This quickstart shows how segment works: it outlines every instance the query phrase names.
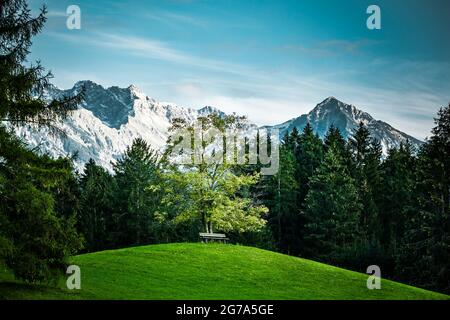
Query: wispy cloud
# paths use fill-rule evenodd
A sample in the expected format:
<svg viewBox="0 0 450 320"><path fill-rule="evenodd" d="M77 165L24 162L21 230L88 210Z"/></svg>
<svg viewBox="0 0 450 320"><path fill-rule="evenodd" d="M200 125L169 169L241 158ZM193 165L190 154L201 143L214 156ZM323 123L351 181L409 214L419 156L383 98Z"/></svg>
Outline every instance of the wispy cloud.
<svg viewBox="0 0 450 320"><path fill-rule="evenodd" d="M63 17L67 17L67 16L66 12L63 11L51 10L49 11L48 11L46 16L50 18L55 17L59 17L57 18Z"/></svg>
<svg viewBox="0 0 450 320"><path fill-rule="evenodd" d="M238 64L230 63L205 57L201 57L190 54L177 49L166 42L154 39L126 35L107 33L97 33L87 36L53 32L54 33L47 33L48 35L59 38L66 41L75 42L86 45L108 48L112 48L125 53L147 59L156 59L186 66L213 71L244 76L254 73L254 69Z"/></svg>
<svg viewBox="0 0 450 320"><path fill-rule="evenodd" d="M160 22L164 23L172 27L184 27L187 25L201 28L205 28L209 25L204 20L191 16L183 14L176 13L165 11L156 11L154 12L148 12L144 14L144 17L150 19Z"/></svg>
<svg viewBox="0 0 450 320"><path fill-rule="evenodd" d="M288 44L283 46L282 49L292 53L296 53L307 54L315 56L330 56L342 54L355 54L360 53L363 48L375 45L380 43L377 41L366 39L350 40L346 40L334 39L332 40L322 41L309 46L301 44Z"/></svg>

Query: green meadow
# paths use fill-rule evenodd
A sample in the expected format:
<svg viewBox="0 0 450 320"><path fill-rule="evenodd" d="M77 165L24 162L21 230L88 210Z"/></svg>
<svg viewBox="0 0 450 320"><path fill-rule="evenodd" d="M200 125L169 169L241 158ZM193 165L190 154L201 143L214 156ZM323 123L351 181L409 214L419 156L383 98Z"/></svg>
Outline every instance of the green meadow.
<svg viewBox="0 0 450 320"><path fill-rule="evenodd" d="M449 296L382 279L380 290L368 290L366 284L368 275L355 272L308 260L250 247L234 245L190 243L154 245L84 254L73 257L70 262L81 267L81 290L67 290L64 279L57 285L31 285L15 280L3 266L0 273L0 298L5 299L365 299L449 299Z"/></svg>

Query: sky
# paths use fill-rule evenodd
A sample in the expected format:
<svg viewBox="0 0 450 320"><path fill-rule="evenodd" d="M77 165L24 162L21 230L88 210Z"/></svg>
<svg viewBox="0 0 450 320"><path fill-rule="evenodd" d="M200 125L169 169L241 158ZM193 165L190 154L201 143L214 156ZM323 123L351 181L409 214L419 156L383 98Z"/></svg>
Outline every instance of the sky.
<svg viewBox="0 0 450 320"><path fill-rule="evenodd" d="M352 104L399 129L420 139L428 137L438 109L450 102L450 1L446 0L332 0L298 1L234 0L197 1L193 0L135 1L87 0L30 0L33 14L45 3L48 10L48 20L42 33L35 38L28 61L40 60L43 66L52 71L54 84L63 89L71 88L78 80L91 80L107 87L136 85L147 95L160 101L172 102L185 107L199 108L206 105L248 116L250 120L260 125L278 124L308 112L328 96L333 96L344 102ZM365 24L369 16L366 12L369 5L378 5L381 10L381 30L369 30ZM81 11L81 29L68 29L66 25L67 15L66 10L69 5L78 5Z"/></svg>

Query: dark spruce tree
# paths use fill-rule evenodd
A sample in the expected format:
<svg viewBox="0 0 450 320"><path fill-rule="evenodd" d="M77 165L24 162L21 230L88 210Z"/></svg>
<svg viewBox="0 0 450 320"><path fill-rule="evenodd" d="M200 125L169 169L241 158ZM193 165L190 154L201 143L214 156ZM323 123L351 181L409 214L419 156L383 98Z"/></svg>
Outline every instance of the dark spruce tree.
<svg viewBox="0 0 450 320"><path fill-rule="evenodd" d="M316 259L323 261L341 264L345 259L346 253L352 251L360 237L359 223L361 210L361 206L354 180L349 174L338 152L334 148L330 148L327 152L323 162L311 179L309 185L309 190L305 200L305 206L304 213L306 222L304 234L306 247L305 252L307 256Z"/></svg>
<svg viewBox="0 0 450 320"><path fill-rule="evenodd" d="M50 86L51 73L44 73L44 68L37 62L33 65L28 66L23 65L29 52L32 37L40 32L46 20L46 8L42 8L41 13L36 17L32 17L25 0L3 0L0 4L0 120L19 125L25 124L50 127L59 130L54 124L56 120L65 118L70 112L76 108L82 97L81 95L64 97L47 103L43 98L44 90Z"/></svg>
<svg viewBox="0 0 450 320"><path fill-rule="evenodd" d="M324 140L325 152L327 152L330 148L334 148L340 155L349 172L353 172L353 163L352 158L351 149L349 145L342 135L339 129L333 125L331 125L326 134Z"/></svg>
<svg viewBox="0 0 450 320"><path fill-rule="evenodd" d="M311 125L308 122L300 135L296 135L297 139L294 145L294 155L296 160L295 177L298 186L297 199L296 206L297 204L297 212L302 212L305 208L305 198L309 190L309 183L311 178L319 167L324 158L324 146L322 140L314 133ZM304 215L300 214L297 219L296 226L295 226L299 238L296 243L303 243L304 239L304 230L305 220ZM305 254L305 246L303 245L299 248L300 254Z"/></svg>
<svg viewBox="0 0 450 320"><path fill-rule="evenodd" d="M143 139L137 139L133 141L132 146L128 147L123 157L114 164L114 169L118 190L117 198L118 204L117 220L119 224L119 236L120 242L124 245L148 244L156 242L155 235L154 214L157 210L159 201L158 194L147 190L148 186L157 184L159 176L157 163L158 159L157 155Z"/></svg>
<svg viewBox="0 0 450 320"><path fill-rule="evenodd" d="M57 211L59 204L55 198L60 194L62 184L66 183L73 171L68 159L53 160L46 156L39 156L28 150L25 145L14 136L11 128L17 125L28 125L49 127L58 130L55 121L64 119L77 105L82 96L67 97L47 103L43 98L44 91L49 85L50 74L45 72L39 63L25 67L26 57L29 52L32 37L39 33L45 23L45 7L37 17L32 17L25 1L21 0L2 0L0 4L0 124L0 189L0 259L14 272L15 276L30 282L44 281L52 279L54 275L63 272L67 257L80 247L80 241L75 231L70 213L61 214Z"/></svg>
<svg viewBox="0 0 450 320"><path fill-rule="evenodd" d="M347 149L347 144L341 133L339 129L333 125L331 125L328 130L326 134L324 139L325 151L327 151L331 148L333 148L340 153L343 157Z"/></svg>
<svg viewBox="0 0 450 320"><path fill-rule="evenodd" d="M67 159L53 160L46 156L39 156L28 150L25 145L2 127L0 127L0 156L1 160L0 167L1 184L0 189L0 214L2 222L0 229L1 238L6 239L6 247L0 249L2 253L1 259L13 272L15 276L29 282L51 281L64 272L68 256L76 252L81 246L81 242L75 230L74 214L66 215L57 211L57 203L54 190L63 186L72 174L72 168L70 163Z"/></svg>
<svg viewBox="0 0 450 320"><path fill-rule="evenodd" d="M382 187L378 195L379 219L382 229L379 239L385 251L393 257L397 255L399 247L404 236L406 226L411 210L415 202L415 190L414 190L416 174L416 161L409 144L401 144L399 148L389 150L387 157L381 166L381 183Z"/></svg>
<svg viewBox="0 0 450 320"><path fill-rule="evenodd" d="M85 248L89 251L95 251L108 248L114 248L117 244L115 243L117 234L118 222L114 213L116 208L116 196L119 194L117 188L115 179L103 168L99 166L91 159L85 166L84 171L80 179L80 187L81 191L80 198L80 208L78 218L78 227L85 239Z"/></svg>
<svg viewBox="0 0 450 320"><path fill-rule="evenodd" d="M378 222L378 210L375 198L376 189L379 184L379 168L381 160L381 149L379 143L375 141L371 138L370 133L366 126L361 122L355 133L349 140L349 144L353 154L353 161L354 165L352 174L355 181L363 208L361 214L361 220L360 224L363 237L367 243L372 243L377 242L379 229Z"/></svg>
<svg viewBox="0 0 450 320"><path fill-rule="evenodd" d="M322 141L318 136L314 134L312 126L308 123L304 128L302 134L299 136L297 146L295 150L295 154L297 162L297 179L299 187L299 196L298 203L300 207L303 205L305 197L309 190L309 181L315 172L315 171L320 165L323 158L324 150Z"/></svg>
<svg viewBox="0 0 450 320"><path fill-rule="evenodd" d="M290 254L298 254L301 246L298 227L299 211L297 202L298 196L298 185L295 176L295 171L296 167L294 154L290 143L281 145L280 149L279 168L277 174L271 177L268 183L268 191L269 195L265 203L269 209L269 223L273 235L276 241L276 246L283 252Z"/></svg>

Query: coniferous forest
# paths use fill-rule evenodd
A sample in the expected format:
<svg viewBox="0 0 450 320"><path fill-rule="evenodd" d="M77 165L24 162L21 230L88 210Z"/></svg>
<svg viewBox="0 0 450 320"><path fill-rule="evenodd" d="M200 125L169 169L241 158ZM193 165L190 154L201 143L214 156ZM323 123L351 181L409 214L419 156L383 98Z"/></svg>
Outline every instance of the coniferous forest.
<svg viewBox="0 0 450 320"><path fill-rule="evenodd" d="M53 281L63 271L69 257L74 254L149 244L177 242L199 242L199 232L225 232L232 243L252 246L319 261L365 273L368 265L379 265L384 277L435 291L450 293L450 105L442 107L436 116L432 136L417 150L407 143L383 156L380 143L373 138L362 122L354 135L345 140L338 128L330 127L324 140L320 139L308 123L301 132L295 129L281 139L279 172L272 176L260 176L261 165L200 164L185 168L177 167L143 140L137 139L113 165L112 173L90 160L81 172L74 169L72 157L55 159L32 148L14 135L14 127L24 124L58 130L58 122L68 117L83 99L83 93L47 103L43 94L50 84L51 76L39 62L29 63L26 59L34 36L40 32L46 20L45 7L38 17L31 16L24 1L5 0L0 5L0 259L18 278L32 283ZM204 126L213 126L223 131L236 125L239 119L236 115L220 116L215 114L197 119ZM189 124L176 120L172 126L189 128ZM168 150L177 142L168 140Z"/></svg>

